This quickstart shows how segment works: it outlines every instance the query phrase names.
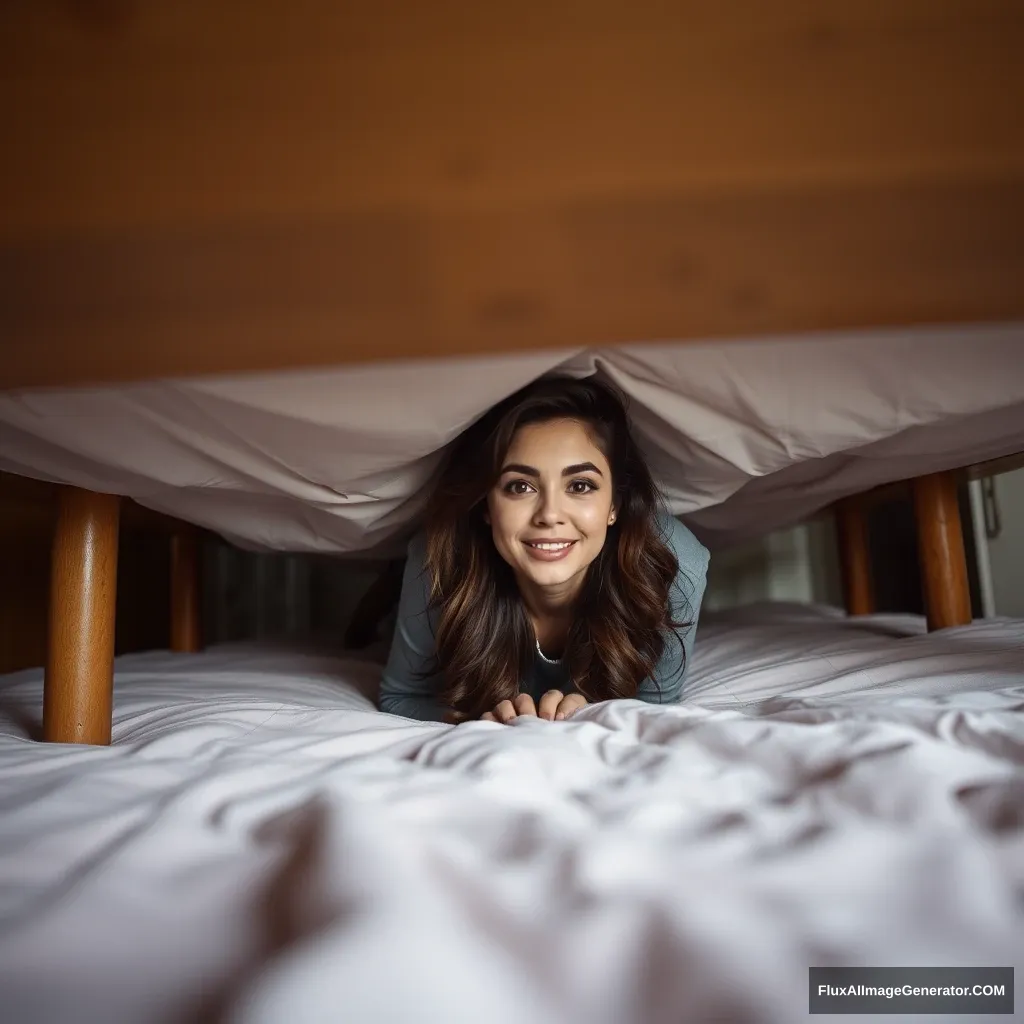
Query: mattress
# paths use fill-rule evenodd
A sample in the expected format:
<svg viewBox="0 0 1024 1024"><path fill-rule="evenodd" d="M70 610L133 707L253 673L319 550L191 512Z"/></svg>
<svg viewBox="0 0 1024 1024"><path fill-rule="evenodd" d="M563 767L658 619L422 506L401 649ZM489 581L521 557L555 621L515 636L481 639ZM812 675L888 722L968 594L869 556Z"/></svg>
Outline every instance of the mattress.
<svg viewBox="0 0 1024 1024"><path fill-rule="evenodd" d="M705 344L646 344L617 349L532 353L505 357L394 363L315 371L157 382L126 386L0 394L0 470L130 496L145 505L212 529L242 546L258 549L396 555L420 512L446 444L495 402L544 373L604 374L629 396L636 432L671 508L713 550L801 520L842 497L896 480L999 458L1024 450L1024 324L1011 324Z"/></svg>
<svg viewBox="0 0 1024 1024"><path fill-rule="evenodd" d="M116 664L114 743L108 748L38 745L41 673L23 672L0 679L0 992L5 1018L24 1024L135 1024L216 1021L256 1024L329 1021L617 1024L717 1020L790 1023L806 1014L808 965L1024 966L1024 623L997 619L928 635L919 618L878 616L848 621L833 609L778 606L709 616L700 629L686 704L666 708L619 700L587 707L564 722L468 723L455 727L407 720L373 711L379 660L244 644L176 657L161 652L121 657Z"/></svg>

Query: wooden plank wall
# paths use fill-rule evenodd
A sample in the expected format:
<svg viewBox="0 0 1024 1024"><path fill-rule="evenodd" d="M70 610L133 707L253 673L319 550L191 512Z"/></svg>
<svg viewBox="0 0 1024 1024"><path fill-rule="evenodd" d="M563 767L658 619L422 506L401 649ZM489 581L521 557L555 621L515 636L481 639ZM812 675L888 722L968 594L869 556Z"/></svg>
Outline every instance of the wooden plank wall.
<svg viewBox="0 0 1024 1024"><path fill-rule="evenodd" d="M6 147L0 166L0 388L502 350L1024 317L1024 5L1017 0L663 0L560 2L264 0L141 2L130 0L11 0L0 7L0 112Z"/></svg>

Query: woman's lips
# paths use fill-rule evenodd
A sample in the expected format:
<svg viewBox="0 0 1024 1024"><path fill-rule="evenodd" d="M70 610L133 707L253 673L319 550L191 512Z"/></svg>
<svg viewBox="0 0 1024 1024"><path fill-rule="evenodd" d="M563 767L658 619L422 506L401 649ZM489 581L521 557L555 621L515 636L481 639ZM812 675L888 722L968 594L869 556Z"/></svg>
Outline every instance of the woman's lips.
<svg viewBox="0 0 1024 1024"><path fill-rule="evenodd" d="M529 557L535 560L547 562L557 561L566 557L575 545L576 541L557 541L548 541L523 542Z"/></svg>

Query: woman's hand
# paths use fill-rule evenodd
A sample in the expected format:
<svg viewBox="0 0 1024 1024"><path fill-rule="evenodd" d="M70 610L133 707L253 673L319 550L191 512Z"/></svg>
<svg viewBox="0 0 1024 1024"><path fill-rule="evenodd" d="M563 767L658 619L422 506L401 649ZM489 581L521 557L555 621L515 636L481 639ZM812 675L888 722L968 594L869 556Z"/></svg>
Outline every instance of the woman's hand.
<svg viewBox="0 0 1024 1024"><path fill-rule="evenodd" d="M557 690L549 690L542 696L538 707L529 694L520 694L513 700L504 700L492 711L482 715L480 719L508 724L517 717L533 716L548 720L563 720L576 710L588 703L581 694L565 694Z"/></svg>
<svg viewBox="0 0 1024 1024"><path fill-rule="evenodd" d="M528 694L519 693L514 700L505 700L499 703L493 712L487 712L481 716L481 720L500 722L508 725L515 717L528 716L537 717L537 709L532 697Z"/></svg>
<svg viewBox="0 0 1024 1024"><path fill-rule="evenodd" d="M578 693L565 694L557 690L549 690L541 697L538 710L539 717L548 720L561 720L587 704L587 699Z"/></svg>

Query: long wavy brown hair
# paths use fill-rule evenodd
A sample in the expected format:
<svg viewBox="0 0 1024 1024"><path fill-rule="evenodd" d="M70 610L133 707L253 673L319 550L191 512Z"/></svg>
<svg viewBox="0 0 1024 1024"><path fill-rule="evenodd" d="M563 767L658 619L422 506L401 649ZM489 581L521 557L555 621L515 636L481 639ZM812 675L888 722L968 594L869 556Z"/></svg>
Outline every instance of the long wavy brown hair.
<svg viewBox="0 0 1024 1024"><path fill-rule="evenodd" d="M436 661L429 673L440 678L439 700L460 718L476 718L505 699L514 699L535 654L535 636L511 569L498 552L484 514L488 492L496 485L516 431L525 425L569 417L583 423L610 466L616 519L597 558L588 566L563 656L573 684L589 702L635 696L642 681L652 677L669 636L682 644L681 631L692 623L673 621L669 597L680 566L663 539L656 520L663 501L631 431L624 399L612 386L594 378L545 377L516 392L468 428L451 447L426 513L427 567L431 583L431 603L437 614Z"/></svg>

